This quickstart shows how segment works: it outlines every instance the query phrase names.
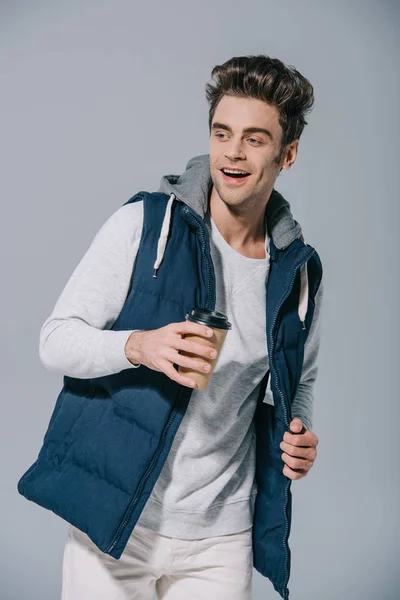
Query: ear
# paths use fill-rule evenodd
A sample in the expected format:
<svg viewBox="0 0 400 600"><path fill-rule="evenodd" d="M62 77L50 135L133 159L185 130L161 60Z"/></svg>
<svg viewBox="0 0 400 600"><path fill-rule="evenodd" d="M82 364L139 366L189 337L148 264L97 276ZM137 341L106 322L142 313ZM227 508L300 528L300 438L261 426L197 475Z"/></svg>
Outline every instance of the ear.
<svg viewBox="0 0 400 600"><path fill-rule="evenodd" d="M283 157L283 161L281 165L282 168L287 170L291 168L295 161L297 156L298 148L299 144L299 140L295 140L288 144L284 153Z"/></svg>

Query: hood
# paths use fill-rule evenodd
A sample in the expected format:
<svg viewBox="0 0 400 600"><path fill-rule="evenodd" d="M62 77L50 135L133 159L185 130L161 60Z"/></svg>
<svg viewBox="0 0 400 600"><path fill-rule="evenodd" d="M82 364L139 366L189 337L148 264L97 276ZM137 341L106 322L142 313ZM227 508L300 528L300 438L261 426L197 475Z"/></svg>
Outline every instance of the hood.
<svg viewBox="0 0 400 600"><path fill-rule="evenodd" d="M186 204L203 218L208 210L208 199L212 183L210 171L210 154L203 154L190 159L186 166L185 171L180 175L169 174L162 176L158 192L163 192L170 196L171 192L177 198ZM292 216L290 205L278 191L274 188L266 206L266 220L267 230L275 245L279 249L284 249L296 238L304 240L300 224Z"/></svg>
<svg viewBox="0 0 400 600"><path fill-rule="evenodd" d="M183 173L179 175L173 174L164 175L161 179L158 191L168 195L169 199L158 243L157 258L154 264L153 277L157 277L157 273L163 258L169 232L172 202L177 199L185 203L203 219L208 211L208 201L212 183L210 171L210 154L204 154L193 157L189 160ZM304 242L301 226L294 218L291 212L290 205L278 191L273 189L267 204L265 213L267 234L272 238L275 246L281 250L290 245L292 241L298 238ZM304 323L308 304L308 288L307 263L301 267L300 272L301 279L299 305L299 317L305 327Z"/></svg>

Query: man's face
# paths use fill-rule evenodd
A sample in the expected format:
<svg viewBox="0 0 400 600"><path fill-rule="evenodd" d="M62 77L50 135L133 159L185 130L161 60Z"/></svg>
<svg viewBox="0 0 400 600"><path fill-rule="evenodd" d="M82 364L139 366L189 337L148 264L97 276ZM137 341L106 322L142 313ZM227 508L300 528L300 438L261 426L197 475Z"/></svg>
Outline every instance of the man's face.
<svg viewBox="0 0 400 600"><path fill-rule="evenodd" d="M285 151L280 162L279 157L281 145L282 129L279 123L279 114L277 108L257 99L224 95L220 101L215 111L211 125L210 144L210 168L213 184L221 199L230 206L249 205L260 202L266 203L270 195L280 168L289 168L290 163ZM241 178L230 177L221 171L223 167L227 168L231 167L248 172L248 176ZM246 128L263 129L268 132L256 131L246 132Z"/></svg>

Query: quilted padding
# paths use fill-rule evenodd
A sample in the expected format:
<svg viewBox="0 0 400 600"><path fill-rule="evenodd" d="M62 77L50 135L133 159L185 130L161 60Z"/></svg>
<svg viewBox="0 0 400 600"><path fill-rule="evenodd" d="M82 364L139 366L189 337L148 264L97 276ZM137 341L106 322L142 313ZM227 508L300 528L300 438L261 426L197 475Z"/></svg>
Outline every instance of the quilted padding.
<svg viewBox="0 0 400 600"><path fill-rule="evenodd" d="M161 471L189 402L192 390L178 384L165 375L142 365L139 369L127 369L113 375L85 380L66 376L49 422L38 457L18 482L18 491L30 500L50 510L86 533L101 550L116 559L120 557ZM253 527L254 568L270 580L284 600L289 596L290 555L289 539L292 501L289 479L283 475L280 444L285 431L289 429L291 405L301 374L305 341L312 321L314 298L322 277L322 266L316 250L296 238L285 250L278 250L270 238L271 266L267 284L266 329L274 405L263 402L266 386L266 376L261 387L255 416L257 493ZM144 201L144 225L133 276L125 304L112 329L155 329L172 322L184 321L186 313L196 307L215 309L215 277L209 246L208 232L202 220L190 207L179 201L173 202L169 238L157 276L153 278L153 266L168 198L165 194L141 192L128 201ZM297 315L299 287L298 268L307 261L309 278L309 307L304 330Z"/></svg>

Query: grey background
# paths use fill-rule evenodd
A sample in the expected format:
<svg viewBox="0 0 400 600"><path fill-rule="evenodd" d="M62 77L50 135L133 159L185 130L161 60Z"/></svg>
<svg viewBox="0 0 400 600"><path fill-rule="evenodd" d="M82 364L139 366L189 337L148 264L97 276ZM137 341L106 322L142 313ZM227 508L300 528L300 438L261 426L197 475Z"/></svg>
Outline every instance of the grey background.
<svg viewBox="0 0 400 600"><path fill-rule="evenodd" d="M293 483L292 570L289 584L292 600L386 600L399 598L399 473L398 315L398 276L399 4L394 2L211 1L107 2L77 0L66 2L4 2L0 3L1 119L1 301L2 325L1 366L1 524L0 574L2 600L28 599L53 600L60 597L62 556L67 527L64 521L20 496L15 489L18 479L36 458L63 377L45 371L38 356L39 331L65 284L102 223L133 194L142 189L156 190L162 173L180 173L190 157L208 151L207 105L203 91L213 66L237 55L264 53L294 65L314 84L316 104L302 137L296 164L280 176L275 186L289 199L296 219L302 224L306 240L317 249L323 261L325 281L324 317L319 376L315 389L314 431L320 439L316 463L306 478ZM254 599L279 598L269 581L254 570Z"/></svg>

